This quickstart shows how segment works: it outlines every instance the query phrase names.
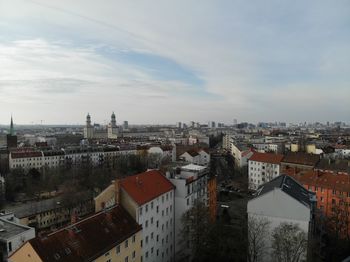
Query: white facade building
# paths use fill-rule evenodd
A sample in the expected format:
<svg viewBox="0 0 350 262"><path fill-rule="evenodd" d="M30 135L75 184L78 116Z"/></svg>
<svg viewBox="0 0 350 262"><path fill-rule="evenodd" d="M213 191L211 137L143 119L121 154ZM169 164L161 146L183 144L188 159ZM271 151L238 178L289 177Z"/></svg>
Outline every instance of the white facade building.
<svg viewBox="0 0 350 262"><path fill-rule="evenodd" d="M191 254L190 250L187 249L186 244L182 242L182 238L180 234L182 227L181 219L184 213L190 209L193 205L196 200L200 200L207 205L208 200L207 189L208 171L207 167L190 164L189 165L183 166L180 170L176 170L175 174L171 174L170 180L176 188L175 193L175 233L176 231L175 240L175 255L177 260L186 255Z"/></svg>
<svg viewBox="0 0 350 262"><path fill-rule="evenodd" d="M190 150L186 152L179 156L179 158L185 161L196 165L207 166L210 162L210 154L205 151L206 150L200 149L198 150Z"/></svg>
<svg viewBox="0 0 350 262"><path fill-rule="evenodd" d="M248 221L255 218L262 219L266 219L269 223L268 231L269 233L265 238L266 254L262 257L258 258L258 261L272 261L272 231L283 222L296 224L306 233L307 237L313 225L312 216L314 209L316 199L314 193L307 190L301 185L289 176L282 175L261 186L258 190L256 196L252 199L248 201L247 209L248 215ZM305 260L307 254L303 254Z"/></svg>
<svg viewBox="0 0 350 262"><path fill-rule="evenodd" d="M279 176L280 174L280 164L283 158L283 155L270 153L263 153L255 152L250 158L248 162L248 186L250 190L255 190L261 185Z"/></svg>
<svg viewBox="0 0 350 262"><path fill-rule="evenodd" d="M174 249L175 251L174 240L175 235L174 226L174 221L175 205L174 201L175 189L171 182L157 170L152 170L136 175L127 177L120 182L121 194L120 201L122 205L134 218L142 227L142 261L145 262L151 261L170 262L174 260Z"/></svg>

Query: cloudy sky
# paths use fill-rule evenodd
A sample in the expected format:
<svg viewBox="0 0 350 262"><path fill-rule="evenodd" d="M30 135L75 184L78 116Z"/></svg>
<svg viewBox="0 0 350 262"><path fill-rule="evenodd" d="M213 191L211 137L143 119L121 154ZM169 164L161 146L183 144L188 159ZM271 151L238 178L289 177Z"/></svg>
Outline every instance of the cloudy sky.
<svg viewBox="0 0 350 262"><path fill-rule="evenodd" d="M170 123L193 120L203 122L211 120L231 123L235 117L240 121L283 121L290 122L313 121L350 121L350 2L346 0L328 1L297 1L175 0L126 0L122 1L110 0L97 1L81 0L0 0L0 123L7 124L12 113L16 123L28 124L32 123L57 124L83 124L88 111L94 122L107 123L112 111L116 112L118 122L129 119L129 123Z"/></svg>

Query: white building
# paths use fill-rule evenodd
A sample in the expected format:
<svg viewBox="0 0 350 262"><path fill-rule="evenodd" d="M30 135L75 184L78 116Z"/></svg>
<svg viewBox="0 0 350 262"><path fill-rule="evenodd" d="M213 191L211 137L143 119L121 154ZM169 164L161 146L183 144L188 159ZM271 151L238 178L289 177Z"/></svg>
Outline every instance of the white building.
<svg viewBox="0 0 350 262"><path fill-rule="evenodd" d="M150 261L169 262L174 260L174 250L175 252L174 241L175 234L174 227L174 215L175 211L174 192L175 188L171 182L157 170L152 170L136 175L127 177L120 182L120 203L142 227L142 261L146 262Z"/></svg>
<svg viewBox="0 0 350 262"><path fill-rule="evenodd" d="M137 154L136 148L122 148L115 146L99 146L89 147L83 146L81 147L72 147L61 149L43 150L43 151L32 148L19 149L11 151L9 155L9 166L10 170L17 168L19 168L27 170L33 168L39 169L44 168L53 168L61 166L74 166L84 164L90 164L94 166L107 164L111 164L118 155L133 154Z"/></svg>
<svg viewBox="0 0 350 262"><path fill-rule="evenodd" d="M271 246L272 242L272 231L283 222L297 224L306 234L308 236L313 224L312 218L312 214L314 210L316 199L314 193L307 190L301 185L289 176L282 175L264 184L259 188L255 197L247 202L248 221L255 218L262 219L269 221L268 235L266 235L265 240L266 253L264 257L261 258L257 261L272 261L272 250ZM306 259L306 254L304 254L304 258Z"/></svg>
<svg viewBox="0 0 350 262"><path fill-rule="evenodd" d="M171 175L170 180L174 185L176 189L175 193L175 255L177 260L183 256L186 256L186 254L191 254L190 251L186 247L186 243L182 243L182 238L180 234L182 227L181 219L184 213L189 210L197 199L203 201L206 205L208 201L207 188L207 182L209 173L207 168L203 166L193 165L195 164L189 164L178 169Z"/></svg>
<svg viewBox="0 0 350 262"><path fill-rule="evenodd" d="M207 166L210 162L210 154L204 150L202 149L198 149L200 150L191 150L187 151L178 157L182 160L196 165Z"/></svg>
<svg viewBox="0 0 350 262"><path fill-rule="evenodd" d="M18 219L15 218L13 212L8 214L0 214L0 253L1 251L0 260L3 261L7 261L8 257L11 255L27 241L35 237L35 229L31 227L26 226L19 224Z"/></svg>
<svg viewBox="0 0 350 262"><path fill-rule="evenodd" d="M248 186L250 190L255 190L261 185L279 176L280 174L280 164L283 158L283 155L271 153L263 153L255 152L250 158L248 162Z"/></svg>

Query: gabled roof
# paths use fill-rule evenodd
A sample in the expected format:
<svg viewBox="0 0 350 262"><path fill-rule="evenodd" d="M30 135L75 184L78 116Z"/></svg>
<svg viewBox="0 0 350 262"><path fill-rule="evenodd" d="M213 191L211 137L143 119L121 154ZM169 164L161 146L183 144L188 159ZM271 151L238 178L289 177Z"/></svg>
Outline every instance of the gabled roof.
<svg viewBox="0 0 350 262"><path fill-rule="evenodd" d="M124 178L121 182L121 186L128 194L138 205L142 205L175 188L173 184L158 170L153 170Z"/></svg>
<svg viewBox="0 0 350 262"><path fill-rule="evenodd" d="M314 193L309 191L306 189L294 179L286 175L281 175L259 187L256 193L255 197L259 197L267 193L272 191L277 188L281 189L284 192L307 207L311 207L314 197Z"/></svg>
<svg viewBox="0 0 350 262"><path fill-rule="evenodd" d="M320 156L315 154L309 154L301 152L290 152L283 158L282 162L285 163L298 164L302 165L315 166L318 162L320 158Z"/></svg>
<svg viewBox="0 0 350 262"><path fill-rule="evenodd" d="M348 174L327 172L316 170L318 171L311 170L298 172L293 170L287 170L289 175L301 183L308 186L316 186L321 187L332 190L336 190L344 192L350 192L350 177Z"/></svg>
<svg viewBox="0 0 350 262"><path fill-rule="evenodd" d="M44 237L38 237L29 241L32 246L41 259L45 262L50 262L54 261L67 262L92 261L108 251L136 233L141 230L141 226L137 224L135 220L120 206L113 206L115 207L103 211L74 224L48 235Z"/></svg>
<svg viewBox="0 0 350 262"><path fill-rule="evenodd" d="M280 154L268 153L264 153L254 152L254 154L250 157L249 161L254 161L267 163L278 164L282 161L283 157L284 156Z"/></svg>

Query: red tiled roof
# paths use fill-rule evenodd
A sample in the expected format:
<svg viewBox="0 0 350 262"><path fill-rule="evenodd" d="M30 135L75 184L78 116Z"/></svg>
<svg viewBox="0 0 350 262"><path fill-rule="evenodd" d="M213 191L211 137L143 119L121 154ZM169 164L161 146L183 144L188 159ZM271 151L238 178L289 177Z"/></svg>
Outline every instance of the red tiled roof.
<svg viewBox="0 0 350 262"><path fill-rule="evenodd" d="M92 261L105 253L137 232L141 230L141 226L137 224L135 220L131 217L125 209L120 206L116 206L108 210L102 211L77 223L55 232L44 237L37 237L29 241L36 252L44 262L60 261L67 262Z"/></svg>
<svg viewBox="0 0 350 262"><path fill-rule="evenodd" d="M276 164L280 164L281 160L283 159L283 155L279 154L269 153L264 153L254 152L254 154L250 157L249 161L253 161L269 163Z"/></svg>
<svg viewBox="0 0 350 262"><path fill-rule="evenodd" d="M138 205L142 205L175 188L173 184L158 170L152 170L146 172L124 178L121 182L121 186Z"/></svg>
<svg viewBox="0 0 350 262"><path fill-rule="evenodd" d="M320 156L315 154L309 154L301 152L289 152L284 158L282 162L285 163L297 164L304 165L315 166L318 162L320 158Z"/></svg>
<svg viewBox="0 0 350 262"><path fill-rule="evenodd" d="M330 172L314 171L316 170L300 171L300 172L290 169L283 172L297 180L300 184L311 186L316 186L330 189L334 190L333 189L345 192L350 192L350 176L346 174L337 174Z"/></svg>
<svg viewBox="0 0 350 262"><path fill-rule="evenodd" d="M28 152L11 152L11 158L24 158L37 157L41 157L42 155L42 153L40 152L36 152L34 151L30 152L26 151Z"/></svg>

